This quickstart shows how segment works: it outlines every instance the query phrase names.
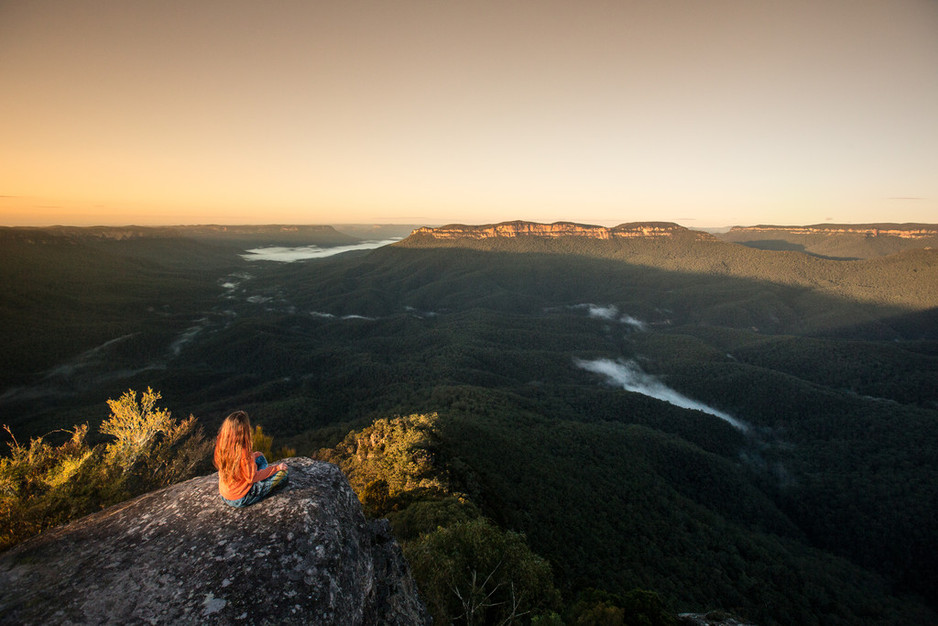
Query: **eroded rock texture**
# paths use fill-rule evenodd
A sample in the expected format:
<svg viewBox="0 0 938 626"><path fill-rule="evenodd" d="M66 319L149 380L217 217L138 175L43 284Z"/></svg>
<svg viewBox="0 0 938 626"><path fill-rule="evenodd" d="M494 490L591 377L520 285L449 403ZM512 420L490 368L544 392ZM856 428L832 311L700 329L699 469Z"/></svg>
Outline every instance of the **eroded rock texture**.
<svg viewBox="0 0 938 626"><path fill-rule="evenodd" d="M216 474L200 477L131 500L38 536L0 555L0 623L68 623L369 624L417 624L430 623L407 566L385 520L365 521L358 499L337 466L304 458L286 459L290 472L289 486L256 505L242 509L230 508L219 499Z"/></svg>

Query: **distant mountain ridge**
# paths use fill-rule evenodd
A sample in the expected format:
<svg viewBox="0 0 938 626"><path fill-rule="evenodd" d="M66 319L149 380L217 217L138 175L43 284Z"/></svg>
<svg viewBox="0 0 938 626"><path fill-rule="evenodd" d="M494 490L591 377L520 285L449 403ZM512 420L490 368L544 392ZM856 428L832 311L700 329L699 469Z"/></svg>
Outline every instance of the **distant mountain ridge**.
<svg viewBox="0 0 938 626"><path fill-rule="evenodd" d="M864 235L809 235L825 242L798 242L793 234L787 239L766 237L761 230L749 242L726 241L723 237L665 222L646 222L623 224L612 228L563 222L544 224L520 221L493 224L472 226L456 224L435 228L421 228L391 247L420 249L451 248L507 253L571 254L586 257L609 259L666 270L713 276L731 276L805 287L864 301L903 306L920 310L937 306L933 286L938 280L938 246L927 250L930 239L901 239L891 235L869 238ZM867 240L875 242L874 246L863 244Z"/></svg>
<svg viewBox="0 0 938 626"><path fill-rule="evenodd" d="M422 227L413 231L411 236L417 238L431 238L437 240L513 238L529 236L545 238L582 237L602 240L643 238L656 239L681 237L698 241L722 241L745 244L772 236L784 242L807 236L843 239L872 238L909 240L909 244L902 247L930 247L932 243L938 244L938 225L914 223L838 224L822 224L799 226L760 225L750 226L734 226L726 233L715 235L687 228L671 222L632 222L610 227L562 221L547 224L520 220L491 224L475 225L453 224L437 227Z"/></svg>
<svg viewBox="0 0 938 626"><path fill-rule="evenodd" d="M606 240L621 238L670 238L676 235L691 235L698 239L714 239L710 234L693 231L672 222L642 222L621 224L612 228L600 226L561 221L548 224L517 220L494 224L480 225L453 224L440 227L425 227L414 230L412 236L444 240L461 239L491 239L489 238L532 236L548 238L569 237L585 237Z"/></svg>
<svg viewBox="0 0 938 626"><path fill-rule="evenodd" d="M831 236L843 234L851 235L878 236L890 236L908 239L919 239L938 236L938 225L907 223L903 224L891 223L880 223L876 224L821 224L802 226L784 226L772 225L738 226L732 227L729 233L750 233L783 232L797 235L820 234Z"/></svg>
<svg viewBox="0 0 938 626"><path fill-rule="evenodd" d="M303 245L315 244L336 245L354 243L360 239L338 231L331 225L211 225L146 226L100 226L0 227L0 241L17 241L25 243L44 243L68 241L126 241L130 240L183 238L198 239L222 243L252 244L258 242L266 244Z"/></svg>
<svg viewBox="0 0 938 626"><path fill-rule="evenodd" d="M781 250L798 251L817 256L844 259L864 259L886 256L913 249L938 248L938 225L914 223L877 223L873 224L820 224L804 226L782 226L774 225L736 226L726 233L718 235L719 240L764 250Z"/></svg>

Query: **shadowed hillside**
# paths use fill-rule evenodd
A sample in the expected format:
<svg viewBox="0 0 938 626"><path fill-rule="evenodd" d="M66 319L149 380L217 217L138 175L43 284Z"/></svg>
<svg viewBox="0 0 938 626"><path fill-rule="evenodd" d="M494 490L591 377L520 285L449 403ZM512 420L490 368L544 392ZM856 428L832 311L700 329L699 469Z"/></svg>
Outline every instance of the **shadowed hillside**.
<svg viewBox="0 0 938 626"><path fill-rule="evenodd" d="M444 227L437 229L420 229L397 245L402 247L429 248L455 247L489 251L538 252L553 254L570 254L609 259L667 270L709 275L723 275L805 287L834 295L884 304L895 304L916 309L930 308L938 305L932 285L938 284L938 250L926 249L922 243L892 257L852 262L819 258L786 250L770 251L723 243L714 236L666 223L626 224L610 229L582 226L546 236L522 231L531 228L523 223L513 222L502 225L471 227Z"/></svg>

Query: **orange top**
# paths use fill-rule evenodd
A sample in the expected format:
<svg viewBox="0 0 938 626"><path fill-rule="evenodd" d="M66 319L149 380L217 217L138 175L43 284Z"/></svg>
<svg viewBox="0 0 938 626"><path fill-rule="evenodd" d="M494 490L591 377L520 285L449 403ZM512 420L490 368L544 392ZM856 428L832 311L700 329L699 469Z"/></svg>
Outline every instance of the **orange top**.
<svg viewBox="0 0 938 626"><path fill-rule="evenodd" d="M255 452L251 455L246 454L242 459L238 471L231 482L225 482L219 472L219 490L222 497L228 500L238 500L247 494L253 483L266 479L278 471L278 464L270 465L262 470L258 470L254 460L263 453Z"/></svg>

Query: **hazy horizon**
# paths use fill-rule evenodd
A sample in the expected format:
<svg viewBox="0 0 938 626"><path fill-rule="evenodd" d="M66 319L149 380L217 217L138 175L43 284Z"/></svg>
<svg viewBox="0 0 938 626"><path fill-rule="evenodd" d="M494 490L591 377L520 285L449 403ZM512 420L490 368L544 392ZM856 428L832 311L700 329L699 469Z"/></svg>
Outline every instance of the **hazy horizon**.
<svg viewBox="0 0 938 626"><path fill-rule="evenodd" d="M121 222L80 224L74 223L48 223L0 224L0 228L34 228L39 229L68 228L196 228L209 226L232 227L250 227L279 226L288 227L327 226L339 230L343 227L359 229L368 227L379 228L408 227L439 227L451 225L482 226L520 221L534 223L573 223L586 226L600 226L609 228L625 224L636 223L669 222L693 230L717 231L737 227L772 226L793 228L830 225L843 225L858 226L876 224L938 226L938 220L912 222L908 221L882 220L866 222L836 222L829 221L821 223L775 223L759 222L703 226L657 219L641 219L626 221L613 220L602 223L587 222L575 219L559 219L548 222L539 222L535 220L524 220L508 218L490 222L447 222L421 223L363 221L359 222L274 222L267 221L247 222L157 223L125 223Z"/></svg>
<svg viewBox="0 0 938 626"><path fill-rule="evenodd" d="M333 224L485 224L517 219L545 223L564 221L603 225L642 221L669 221L697 229L760 224L933 222L938 214L938 122L938 3L925 0L758 3L724 0L704 4L617 2L430 3L425 1L316 3L288 2L272 7L249 2L55 3L41 1L0 6L0 81L7 87L0 108L0 223L11 225Z"/></svg>

